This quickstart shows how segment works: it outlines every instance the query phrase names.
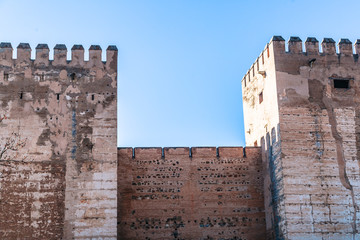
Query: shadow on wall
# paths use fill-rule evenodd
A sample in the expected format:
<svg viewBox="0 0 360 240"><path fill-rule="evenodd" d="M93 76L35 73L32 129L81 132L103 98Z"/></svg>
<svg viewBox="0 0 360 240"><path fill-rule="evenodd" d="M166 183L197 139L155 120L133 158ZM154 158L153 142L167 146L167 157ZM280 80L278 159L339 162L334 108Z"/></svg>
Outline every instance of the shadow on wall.
<svg viewBox="0 0 360 240"><path fill-rule="evenodd" d="M282 167L281 151L280 130L280 125L278 124L276 129L274 128L271 129L271 133L266 133L266 141L263 136L261 140L262 152L263 165L264 181L264 195L266 218L267 239L284 239L284 231L285 233L283 214L281 214L284 208L284 201Z"/></svg>

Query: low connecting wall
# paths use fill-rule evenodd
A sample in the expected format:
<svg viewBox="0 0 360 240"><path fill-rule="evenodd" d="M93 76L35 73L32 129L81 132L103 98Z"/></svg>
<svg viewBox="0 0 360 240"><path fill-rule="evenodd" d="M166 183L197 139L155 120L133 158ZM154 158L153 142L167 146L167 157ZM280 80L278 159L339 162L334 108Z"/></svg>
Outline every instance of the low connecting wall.
<svg viewBox="0 0 360 240"><path fill-rule="evenodd" d="M118 239L265 239L265 220L260 148L222 147L205 147L201 148L118 148Z"/></svg>

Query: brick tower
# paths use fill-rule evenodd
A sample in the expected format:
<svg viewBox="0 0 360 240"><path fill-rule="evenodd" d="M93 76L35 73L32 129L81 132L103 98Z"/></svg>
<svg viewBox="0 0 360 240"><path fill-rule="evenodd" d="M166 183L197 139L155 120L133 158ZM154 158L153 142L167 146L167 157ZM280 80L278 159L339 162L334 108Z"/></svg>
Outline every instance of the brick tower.
<svg viewBox="0 0 360 240"><path fill-rule="evenodd" d="M355 45L355 55L351 43L348 39L340 39L337 53L334 39L326 38L321 42L322 52L319 51L319 42L314 38L307 38L303 52L301 38L291 37L288 43L288 51L285 50L285 40L281 37L275 35L245 76L242 82L246 138L246 146L261 145L263 149L263 161L267 234L269 239L358 239L360 227L359 211L360 195L359 167L360 155L360 104L360 63L358 59L360 48L359 39Z"/></svg>
<svg viewBox="0 0 360 240"><path fill-rule="evenodd" d="M0 43L0 175L0 239L68 239L103 238L116 239L116 210L117 202L116 187L117 181L116 166L117 160L116 127L117 51L116 46L109 46L106 55L106 62L102 62L100 45L92 45L89 50L89 61L84 61L84 48L80 45L73 45L71 62L67 60L67 47L61 43L54 47L54 60L49 60L49 49L47 44L39 44L36 48L36 60L31 60L31 49L28 43L20 43L17 49L17 59L12 59L13 50L10 43Z"/></svg>

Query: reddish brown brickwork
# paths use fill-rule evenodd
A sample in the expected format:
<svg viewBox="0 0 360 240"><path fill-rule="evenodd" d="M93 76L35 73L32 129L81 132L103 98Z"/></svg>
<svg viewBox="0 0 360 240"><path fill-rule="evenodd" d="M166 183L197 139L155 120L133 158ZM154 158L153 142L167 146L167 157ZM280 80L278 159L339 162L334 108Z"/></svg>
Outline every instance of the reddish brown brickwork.
<svg viewBox="0 0 360 240"><path fill-rule="evenodd" d="M5 162L0 162L1 169L0 176L1 177L0 184L0 233L1 239L62 239L64 223L65 177L65 172L64 165L49 162L33 163L28 163L21 161L9 161Z"/></svg>
<svg viewBox="0 0 360 240"><path fill-rule="evenodd" d="M189 148L135 148L133 154L133 148L118 149L118 239L265 239L265 226L260 148L246 148L246 157L243 156L243 148L217 148L210 148L191 148L191 157L189 157Z"/></svg>

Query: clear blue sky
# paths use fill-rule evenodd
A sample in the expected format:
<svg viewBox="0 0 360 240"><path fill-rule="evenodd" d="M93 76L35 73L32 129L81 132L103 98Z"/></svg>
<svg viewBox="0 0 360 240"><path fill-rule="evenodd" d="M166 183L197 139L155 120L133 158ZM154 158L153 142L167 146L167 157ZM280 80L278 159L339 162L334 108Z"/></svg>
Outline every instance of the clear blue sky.
<svg viewBox="0 0 360 240"><path fill-rule="evenodd" d="M118 146L229 146L244 145L243 121L241 95L241 79L261 51L272 35L282 35L286 40L291 36L299 36L304 40L309 36L315 36L320 40L324 37L332 37L336 42L341 38L348 38L353 42L360 37L358 14L360 1L285 0L259 1L227 0L155 0L99 1L66 0L60 1L20 0L0 1L1 22L0 33L0 41L12 42L14 48L21 42L29 42L33 49L40 43L48 43L51 49L58 43L65 43L69 49L75 44L83 44L87 50L91 44L99 44L104 50L110 44L116 44L119 50L118 103Z"/></svg>

